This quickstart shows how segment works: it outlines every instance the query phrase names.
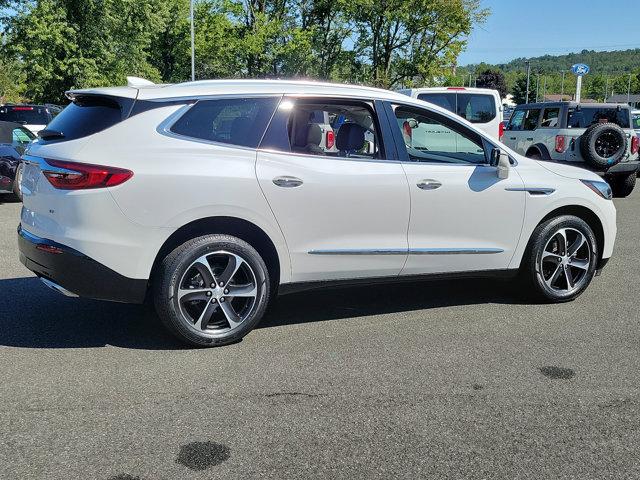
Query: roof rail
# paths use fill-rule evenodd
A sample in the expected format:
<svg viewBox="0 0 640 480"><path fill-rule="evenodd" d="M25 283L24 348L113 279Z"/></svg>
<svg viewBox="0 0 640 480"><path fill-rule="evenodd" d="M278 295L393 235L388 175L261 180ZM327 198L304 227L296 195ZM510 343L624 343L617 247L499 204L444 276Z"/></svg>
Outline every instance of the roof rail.
<svg viewBox="0 0 640 480"><path fill-rule="evenodd" d="M154 83L146 79L138 77L132 76L127 76L127 86L136 88L146 86L155 85Z"/></svg>

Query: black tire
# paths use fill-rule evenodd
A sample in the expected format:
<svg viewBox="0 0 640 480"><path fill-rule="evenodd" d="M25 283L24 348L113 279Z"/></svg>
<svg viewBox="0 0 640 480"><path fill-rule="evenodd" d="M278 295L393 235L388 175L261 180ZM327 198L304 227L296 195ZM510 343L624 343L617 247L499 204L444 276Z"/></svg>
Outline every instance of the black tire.
<svg viewBox="0 0 640 480"><path fill-rule="evenodd" d="M16 198L20 201L23 199L22 194L20 187L20 181L22 174L23 169L23 165L21 161L17 166L13 187L13 192Z"/></svg>
<svg viewBox="0 0 640 480"><path fill-rule="evenodd" d="M537 151L531 151L525 156L528 158L536 160L542 160L542 158L541 154Z"/></svg>
<svg viewBox="0 0 640 480"><path fill-rule="evenodd" d="M634 189L636 183L637 173L634 173L626 175L619 175L615 176L610 179L610 184L614 197L619 198L624 198L630 195Z"/></svg>
<svg viewBox="0 0 640 480"><path fill-rule="evenodd" d="M580 218L569 215L564 215L547 220L537 226L533 233L521 264L520 274L524 284L524 291L528 296L547 303L557 303L570 301L578 297L589 285L595 274L598 256L598 247L594 233L588 224ZM577 231L583 235L589 250L588 262L580 259L581 267L574 266L578 262L578 258L574 258L568 265L561 263L555 266L551 260L555 257L563 256L561 251L555 256L551 250L544 250L549 245L553 245L557 238L557 231L568 229L572 235ZM571 277L575 280L579 278L573 290L569 288L566 274L561 269L556 286L562 287L563 282L567 284L566 292L555 288L546 283L554 278L555 268L562 269L569 268ZM586 247L582 246L578 251L576 257L585 255ZM550 261L541 262L543 253ZM574 241L573 237L568 242L570 248Z"/></svg>
<svg viewBox="0 0 640 480"><path fill-rule="evenodd" d="M268 269L260 255L250 244L234 236L213 234L195 238L186 242L175 249L163 260L153 280L153 298L156 311L165 327L178 338L184 342L194 346L219 346L237 342L252 330L259 322L265 313L270 297L270 281ZM226 320L222 306L223 298L218 300L218 305L212 307L221 319L199 329L193 324L189 325L188 314L184 313L189 304L179 303L178 290L185 287L181 284L195 261L205 255L211 256L220 250L242 258L254 275L256 288L255 303L246 311L246 316L237 327L226 331L217 324ZM194 308L204 304L203 311L210 307L209 300L210 296L204 300L200 299L190 303ZM225 305L231 305L232 300ZM205 288L209 288L202 282ZM231 323L227 322L230 328Z"/></svg>
<svg viewBox="0 0 640 480"><path fill-rule="evenodd" d="M627 136L621 127L614 123L608 122L606 123L597 123L590 126L580 138L580 151L585 162L595 168L601 170L605 170L618 163L622 160L627 151Z"/></svg>

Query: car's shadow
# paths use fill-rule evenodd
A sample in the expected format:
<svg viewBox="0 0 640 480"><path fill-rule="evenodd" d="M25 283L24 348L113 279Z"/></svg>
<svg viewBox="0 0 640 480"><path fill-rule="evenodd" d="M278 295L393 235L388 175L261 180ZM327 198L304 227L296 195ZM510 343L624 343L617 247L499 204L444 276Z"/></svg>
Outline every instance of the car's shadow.
<svg viewBox="0 0 640 480"><path fill-rule="evenodd" d="M180 349L186 348L163 329L150 306L130 305L66 297L45 287L36 277L0 280L0 345L27 348L85 348L109 345L125 348L146 349ZM510 285L499 281L483 279L469 280L409 283L314 290L280 297L257 328L267 328L288 325L418 310L447 306L492 303L520 303Z"/></svg>
<svg viewBox="0 0 640 480"><path fill-rule="evenodd" d="M13 194L7 193L9 194L1 193L0 196L0 205L7 203L20 203L20 202Z"/></svg>

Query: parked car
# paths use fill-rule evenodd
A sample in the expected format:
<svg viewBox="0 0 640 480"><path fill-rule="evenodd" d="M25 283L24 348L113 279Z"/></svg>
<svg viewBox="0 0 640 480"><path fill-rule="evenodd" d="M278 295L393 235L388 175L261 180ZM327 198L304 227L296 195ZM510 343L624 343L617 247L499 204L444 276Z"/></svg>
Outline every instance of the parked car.
<svg viewBox="0 0 640 480"><path fill-rule="evenodd" d="M156 87L100 88L68 92L71 103L27 149L22 184L24 202L19 233L20 260L49 286L67 295L136 303L152 298L161 321L179 338L194 345L220 345L239 340L257 325L274 295L339 284L410 281L420 278L472 276L520 276L526 291L552 303L571 300L582 293L611 256L616 232L615 211L609 186L590 171L522 157L468 121L433 104L381 89L309 82L220 80ZM309 147L309 113L320 111L343 121L335 123L337 152Z"/></svg>
<svg viewBox="0 0 640 480"><path fill-rule="evenodd" d="M0 108L0 121L6 121L18 123L28 129L33 133L37 135L39 131L43 129L55 116L60 111L60 107L49 105L2 105Z"/></svg>
<svg viewBox="0 0 640 480"><path fill-rule="evenodd" d="M503 108L499 92L491 89L458 87L431 87L427 88L420 88L399 90L399 93L435 104L461 116L494 138L501 139L503 132L502 125L503 117L502 112Z"/></svg>
<svg viewBox="0 0 640 480"><path fill-rule="evenodd" d="M518 106L512 115L502 141L514 150L531 158L571 164L592 170L602 176L609 182L615 196L622 197L628 196L634 188L640 163L638 159L638 138L632 126L630 108L625 104L581 103L561 102L528 104Z"/></svg>
<svg viewBox="0 0 640 480"><path fill-rule="evenodd" d="M22 169L21 156L24 152L27 145L35 139L35 135L18 123L0 121L0 194L5 193L13 193L21 200L20 181Z"/></svg>

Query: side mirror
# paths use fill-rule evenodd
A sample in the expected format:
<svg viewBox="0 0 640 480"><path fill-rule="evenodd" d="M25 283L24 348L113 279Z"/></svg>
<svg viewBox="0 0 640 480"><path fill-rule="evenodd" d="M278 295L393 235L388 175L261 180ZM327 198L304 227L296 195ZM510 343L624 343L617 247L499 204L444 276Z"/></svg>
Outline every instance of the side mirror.
<svg viewBox="0 0 640 480"><path fill-rule="evenodd" d="M510 163L508 155L501 149L496 147L492 149L490 157L490 165L496 167L496 171L498 179L506 179L509 177Z"/></svg>

